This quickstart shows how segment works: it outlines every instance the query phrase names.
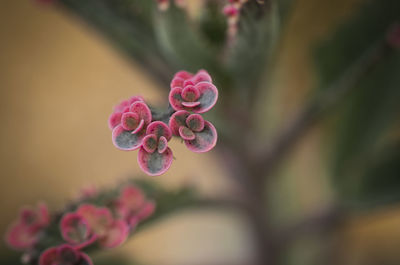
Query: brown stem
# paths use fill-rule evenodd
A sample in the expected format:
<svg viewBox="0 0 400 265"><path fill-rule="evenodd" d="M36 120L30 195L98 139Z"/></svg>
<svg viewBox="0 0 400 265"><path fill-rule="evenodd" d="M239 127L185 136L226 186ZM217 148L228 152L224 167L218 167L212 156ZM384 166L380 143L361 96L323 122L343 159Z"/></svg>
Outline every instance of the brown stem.
<svg viewBox="0 0 400 265"><path fill-rule="evenodd" d="M339 79L326 89L321 89L322 92L300 111L298 115L293 118L277 135L270 145L265 146L253 156L254 166L260 169L265 174L259 174L260 182L263 183L265 178L271 174L270 172L275 168L283 157L306 132L318 121L322 118L326 112L336 106L338 102L346 96L358 83L364 77L383 59L389 50L383 41L373 44L371 48L357 61L348 69L344 73Z"/></svg>

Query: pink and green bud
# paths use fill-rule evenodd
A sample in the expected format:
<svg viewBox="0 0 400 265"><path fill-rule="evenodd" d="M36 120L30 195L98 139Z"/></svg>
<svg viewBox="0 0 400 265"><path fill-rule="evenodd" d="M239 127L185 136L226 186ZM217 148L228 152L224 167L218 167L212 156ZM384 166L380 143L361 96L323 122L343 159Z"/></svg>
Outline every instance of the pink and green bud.
<svg viewBox="0 0 400 265"><path fill-rule="evenodd" d="M113 129L112 133L112 137L113 143L116 147L122 150L129 151L134 150L139 148L145 135L145 130L147 126L151 122L152 118L151 111L144 101L137 100L127 107L126 112L122 113L117 125L117 122L114 121L118 118L118 115L114 113L110 116L109 124L116 125Z"/></svg>
<svg viewBox="0 0 400 265"><path fill-rule="evenodd" d="M77 209L76 213L86 220L89 227L92 232L96 237L100 245L105 248L112 248L121 245L126 239L129 233L129 227L125 221L119 220L114 219L109 209L105 207L97 207L93 205L89 204L84 204Z"/></svg>
<svg viewBox="0 0 400 265"><path fill-rule="evenodd" d="M232 4L230 4L226 5L223 9L223 12L225 16L229 18L238 17L239 13L239 10L237 6L236 8L236 6Z"/></svg>
<svg viewBox="0 0 400 265"><path fill-rule="evenodd" d="M53 247L48 249L43 252L39 259L39 265L93 265L93 264L89 256L68 245L65 244L57 247Z"/></svg>
<svg viewBox="0 0 400 265"><path fill-rule="evenodd" d="M196 113L202 113L206 112L212 108L215 104L218 98L218 91L216 87L211 83L211 78L208 78L209 75L204 72L200 72L192 77L190 82L183 81L182 85L179 85L180 79L178 81L174 80L170 83L172 87L169 96L169 102L173 109L177 111L181 110L185 110L192 111Z"/></svg>
<svg viewBox="0 0 400 265"><path fill-rule="evenodd" d="M147 200L144 194L140 189L133 185L129 185L122 190L120 195L115 204L115 210L118 216L127 222L131 226L131 230L135 227L137 223L149 217L154 213L155 207L155 202Z"/></svg>
<svg viewBox="0 0 400 265"><path fill-rule="evenodd" d="M180 137L184 140L185 144L191 151L200 153L209 151L216 145L217 139L217 133L215 127L209 122L204 120L201 115L197 114L191 114L185 110L175 112L171 117L169 122L169 126L173 134Z"/></svg>
<svg viewBox="0 0 400 265"><path fill-rule="evenodd" d="M9 245L14 248L21 250L29 248L33 246L36 242L38 236L42 229L48 226L50 222L50 218L47 207L44 203L40 203L36 209L26 207L21 210L18 220L9 228L6 236L6 240Z"/></svg>
<svg viewBox="0 0 400 265"><path fill-rule="evenodd" d="M86 219L85 219L80 215L76 213L68 213L63 216L61 220L60 227L61 233L64 240L71 244L75 245L79 245L82 247L88 245L91 240L91 232L90 227Z"/></svg>
<svg viewBox="0 0 400 265"><path fill-rule="evenodd" d="M146 136L144 137L143 144L138 154L138 161L139 165L143 171L149 175L153 176L160 175L164 173L168 170L172 163L173 157L171 149L168 146L168 142L172 137L172 133L169 127L164 123L160 121L153 121L147 128L146 132Z"/></svg>

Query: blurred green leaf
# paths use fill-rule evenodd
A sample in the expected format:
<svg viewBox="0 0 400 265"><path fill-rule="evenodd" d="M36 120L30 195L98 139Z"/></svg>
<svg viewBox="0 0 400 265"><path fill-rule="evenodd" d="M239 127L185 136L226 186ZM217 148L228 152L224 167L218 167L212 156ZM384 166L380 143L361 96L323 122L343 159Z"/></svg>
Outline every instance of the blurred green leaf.
<svg viewBox="0 0 400 265"><path fill-rule="evenodd" d="M226 18L221 11L222 9L221 3L214 1L207 1L205 7L201 11L200 21L199 19L201 33L205 38L207 42L214 47L217 51L221 51L224 47L226 39L226 33L227 27Z"/></svg>
<svg viewBox="0 0 400 265"><path fill-rule="evenodd" d="M317 65L316 69L319 77L319 87L324 88L334 81L354 62L363 55L368 48L376 41L383 38L389 27L400 18L400 1L394 0L366 0L349 20L342 23L337 32L328 40L316 50L316 61Z"/></svg>
<svg viewBox="0 0 400 265"><path fill-rule="evenodd" d="M393 178L393 172L389 173L383 166L396 158L396 153L390 150L387 145L398 145L394 140L387 140L387 136L398 122L398 118L400 114L400 54L396 55L385 60L381 66L368 76L345 102L336 125L337 137L334 143L333 173L339 187L347 198L363 204L374 203L379 201L386 202L388 198L399 198L400 184L399 178ZM400 176L400 171L396 171L395 175ZM400 162L400 157L397 156L397 161ZM394 193L398 195L393 197Z"/></svg>
<svg viewBox="0 0 400 265"><path fill-rule="evenodd" d="M125 53L132 59L141 64L149 71L160 81L165 84L170 83L171 70L168 66L158 47L154 34L152 20L153 11L155 8L155 1L143 0L60 0L59 3L68 10L80 16L83 20L106 36L114 45Z"/></svg>
<svg viewBox="0 0 400 265"><path fill-rule="evenodd" d="M201 33L201 31L192 24L187 15L183 10L173 5L165 12L159 12L154 15L155 23L155 30L158 42L165 56L173 67L175 71L184 69L192 72L196 72L200 69L206 69L213 77L218 85L222 83L226 83L228 78L220 62L219 63L218 49L210 45Z"/></svg>
<svg viewBox="0 0 400 265"><path fill-rule="evenodd" d="M400 54L386 47L386 53L380 54L375 67L358 83L354 89L343 101L328 134L332 141L330 148L332 176L341 200L346 203L350 203L357 206L388 202L387 198L400 199L400 196L392 196L400 191L400 180L393 175L400 176L394 161L399 161L398 153L391 151L384 146L387 142L387 136L398 121L400 110ZM356 15L340 27L336 34L317 50L316 54L318 75L320 80L320 88L331 88L330 84L339 78L350 66L367 52L376 42L385 42L385 35L389 27L400 19L400 2L396 0L369 1L361 6Z"/></svg>
<svg viewBox="0 0 400 265"><path fill-rule="evenodd" d="M253 89L257 88L260 80L265 72L265 67L271 55L273 54L274 46L277 40L279 32L279 21L278 6L272 2L267 1L263 4L259 4L254 1L246 4L241 12L239 23L239 29L237 37L234 41L233 45L229 48L229 52L227 56L227 65L235 81L238 90L249 94Z"/></svg>

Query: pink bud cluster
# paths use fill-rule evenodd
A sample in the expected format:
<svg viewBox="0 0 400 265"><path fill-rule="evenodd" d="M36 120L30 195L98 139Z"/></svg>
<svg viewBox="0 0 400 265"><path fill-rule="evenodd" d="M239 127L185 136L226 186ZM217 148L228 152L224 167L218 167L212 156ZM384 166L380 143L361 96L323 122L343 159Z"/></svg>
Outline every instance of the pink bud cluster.
<svg viewBox="0 0 400 265"><path fill-rule="evenodd" d="M170 0L157 0L157 2L159 10L164 11L168 10L170 5ZM182 8L183 7L185 6L186 2L186 0L174 0L175 5Z"/></svg>
<svg viewBox="0 0 400 265"><path fill-rule="evenodd" d="M236 36L238 28L238 24L240 15L240 13L242 6L249 0L229 0L229 3L224 6L223 11L224 14L227 18L228 29L227 30L227 34L229 38L232 38Z"/></svg>
<svg viewBox="0 0 400 265"><path fill-rule="evenodd" d="M20 212L18 220L11 225L6 236L6 240L9 246L17 250L24 250L34 245L37 241L38 236L42 230L44 228L48 226L50 222L50 218L47 206L43 203L40 203L35 209L28 207L24 207Z"/></svg>
<svg viewBox="0 0 400 265"><path fill-rule="evenodd" d="M113 248L121 245L126 240L130 233L134 231L137 225L152 215L155 209L155 203L147 198L141 189L133 185L126 185L119 190L119 194L115 197L111 198L105 205L97 205L83 201L74 211L70 211L63 213L60 220L55 216L50 217L47 208L44 204L40 204L37 209L24 208L21 212L19 218L9 229L6 238L7 243L12 247L16 249L26 251L28 257L36 245L41 243L42 238L45 242L46 240L43 235L45 230L55 222L59 222L59 230L63 241L56 246L52 246L44 250L39 257L39 265L58 265L62 264L75 265L91 265L92 262L89 256L82 252L85 247L95 245L101 248ZM27 262L32 262L28 258Z"/></svg>
<svg viewBox="0 0 400 265"><path fill-rule="evenodd" d="M122 102L114 108L114 110L109 119L109 126L112 130L112 136L113 144L119 149L127 151L139 149L138 158L138 162L141 169L147 174L152 176L161 175L169 169L172 163L173 157L172 150L168 147L168 143L173 136L181 137L189 149L195 152L206 152L210 150L215 146L217 139L217 133L215 128L210 122L206 121L200 114L208 111L215 105L218 98L218 91L213 83L210 75L205 70L201 70L194 74L184 71L177 72L170 83L169 103L173 111L168 122L158 120L154 120L151 110L141 97L136 96Z"/></svg>

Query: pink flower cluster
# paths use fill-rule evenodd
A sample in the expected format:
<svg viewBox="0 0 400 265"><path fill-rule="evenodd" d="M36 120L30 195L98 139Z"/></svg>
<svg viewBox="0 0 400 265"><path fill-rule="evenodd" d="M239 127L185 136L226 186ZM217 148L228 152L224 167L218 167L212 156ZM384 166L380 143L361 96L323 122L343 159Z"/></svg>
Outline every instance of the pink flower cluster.
<svg viewBox="0 0 400 265"><path fill-rule="evenodd" d="M36 209L25 207L20 212L18 220L9 228L6 236L6 240L9 245L13 248L17 250L24 250L29 248L35 244L37 240L38 236L42 229L48 226L50 222L50 218L47 206L43 203L40 203Z"/></svg>
<svg viewBox="0 0 400 265"><path fill-rule="evenodd" d="M228 37L232 38L237 34L239 17L240 15L240 11L242 7L248 0L229 0L229 3L223 8L223 12L224 14L227 18L228 29L227 31Z"/></svg>
<svg viewBox="0 0 400 265"><path fill-rule="evenodd" d="M162 121L154 120L150 109L141 97L136 96L122 102L114 108L114 110L109 119L109 126L112 130L112 140L114 145L119 149L127 151L139 149L138 158L138 162L141 169L147 174L152 176L161 175L169 169L172 163L173 155L168 143L174 135L182 138L189 149L195 152L206 152L212 149L216 145L217 137L217 133L215 127L209 122L204 120L200 114L208 111L215 105L218 98L218 90L212 82L210 75L203 69L194 74L184 71L177 72L170 83L169 103L174 112L169 119L168 125Z"/></svg>
<svg viewBox="0 0 400 265"><path fill-rule="evenodd" d="M75 265L92 264L91 258L81 251L87 247L95 244L101 248L113 248L121 245L140 222L146 219L152 215L155 209L155 203L147 199L142 190L133 185L129 185L122 188L119 195L109 203L108 207L85 203L81 204L75 211L64 213L61 218L59 225L62 238L65 242L59 245L48 248L39 256L39 265L47 265L64 264ZM29 249L33 249L40 239L40 234L46 227L50 225L50 219L47 208L44 204L40 204L37 210L23 209L17 222L11 226L6 238L8 244L12 247L21 250L29 251Z"/></svg>
<svg viewBox="0 0 400 265"><path fill-rule="evenodd" d="M169 100L170 104L176 111L171 117L169 121L169 126L173 134L182 138L189 150L200 153L209 151L216 145L217 137L217 133L215 128L210 122L206 121L200 114L207 112L215 105L218 98L218 90L213 84L210 75L204 70L200 70L194 75L185 71L181 71L175 74L170 86Z"/></svg>

